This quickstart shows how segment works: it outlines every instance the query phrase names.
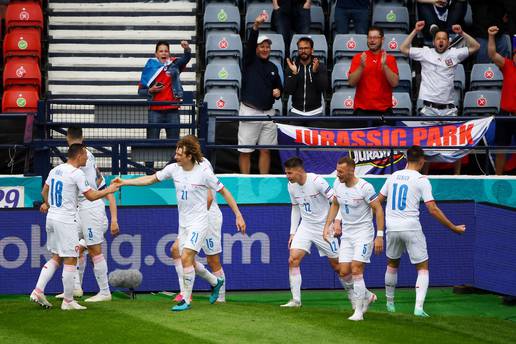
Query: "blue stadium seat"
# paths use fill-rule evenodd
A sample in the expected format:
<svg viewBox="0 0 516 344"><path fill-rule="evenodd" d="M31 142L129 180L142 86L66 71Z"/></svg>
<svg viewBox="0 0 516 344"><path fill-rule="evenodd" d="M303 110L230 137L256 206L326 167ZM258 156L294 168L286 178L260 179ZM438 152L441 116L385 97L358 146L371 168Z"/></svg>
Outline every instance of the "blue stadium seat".
<svg viewBox="0 0 516 344"><path fill-rule="evenodd" d="M503 75L498 67L494 64L475 64L472 69L470 77L470 90L488 89L492 88L501 89L503 81Z"/></svg>
<svg viewBox="0 0 516 344"><path fill-rule="evenodd" d="M324 34L325 30L325 19L322 7L320 6L314 5L312 4L310 11L311 22L310 23L310 32L313 33L320 34Z"/></svg>
<svg viewBox="0 0 516 344"><path fill-rule="evenodd" d="M388 53L392 55L397 59L408 59L408 57L407 57L401 53L400 48L401 43L404 41L407 36L406 34L399 34L387 32L385 32L384 41L382 48Z"/></svg>
<svg viewBox="0 0 516 344"><path fill-rule="evenodd" d="M348 83L349 77L348 73L352 62L340 62L335 64L332 71L331 78L331 85L333 91L337 91L343 88L351 88Z"/></svg>
<svg viewBox="0 0 516 344"><path fill-rule="evenodd" d="M464 99L463 106L463 115L481 115L483 114L494 115L500 112L500 98L501 96L500 91L494 90L479 90L477 91L472 91L466 92Z"/></svg>
<svg viewBox="0 0 516 344"><path fill-rule="evenodd" d="M275 59L280 62L281 66L282 65L284 64L285 56L285 44L283 38L281 34L273 33L265 33L266 35L271 41L272 42L271 47L270 57L271 59Z"/></svg>
<svg viewBox="0 0 516 344"><path fill-rule="evenodd" d="M388 31L407 32L409 31L409 15L408 10L406 7L395 5L384 4L375 6L373 10L372 25L381 27Z"/></svg>
<svg viewBox="0 0 516 344"><path fill-rule="evenodd" d="M213 3L207 5L204 12L203 23L203 27L205 36L207 32L215 30L227 30L231 31L235 33L239 33L240 27L240 15L238 7L230 4L225 4Z"/></svg>
<svg viewBox="0 0 516 344"><path fill-rule="evenodd" d="M298 52L297 49L297 41L302 37L310 37L314 42L314 51L313 55L320 59L322 63L326 63L328 55L328 47L326 37L325 35L313 34L295 34L292 38L290 45L290 57L295 58Z"/></svg>
<svg viewBox="0 0 516 344"><path fill-rule="evenodd" d="M354 111L353 109L354 103L355 89L342 89L338 91L333 93L330 105L330 115L333 116L349 115L353 115Z"/></svg>
<svg viewBox="0 0 516 344"><path fill-rule="evenodd" d="M208 114L209 116L226 115L233 115L237 116L239 112L240 103L236 91L231 91L227 89L218 89L216 88L211 90L205 94L204 100L207 104Z"/></svg>
<svg viewBox="0 0 516 344"><path fill-rule="evenodd" d="M264 11L267 13L267 18L265 22L260 26L260 32L271 31L271 21L273 9L271 1L266 3L252 3L248 5L246 12L245 18L245 22L246 38L249 37L249 33L257 16Z"/></svg>
<svg viewBox="0 0 516 344"><path fill-rule="evenodd" d="M239 35L232 33L211 31L207 36L206 41L206 45L205 58L208 64L215 58L221 58L232 59L240 63L242 58L242 43Z"/></svg>
<svg viewBox="0 0 516 344"><path fill-rule="evenodd" d="M241 85L241 73L239 65L233 61L216 60L211 63L207 65L206 70L204 74L204 89L206 93L211 89L215 87L223 88L224 87L228 87L236 90L239 92Z"/></svg>
<svg viewBox="0 0 516 344"><path fill-rule="evenodd" d="M410 96L410 94L405 92L393 92L392 101L393 114L396 115L402 115L411 116L412 114L412 102Z"/></svg>
<svg viewBox="0 0 516 344"><path fill-rule="evenodd" d="M339 34L335 36L332 50L334 63L343 62L341 61L351 60L356 53L362 52L368 49L367 44L367 35L351 34Z"/></svg>
<svg viewBox="0 0 516 344"><path fill-rule="evenodd" d="M397 63L399 75L399 83L397 87L395 89L396 92L406 92L410 94L412 87L412 71L410 65L407 63L402 61Z"/></svg>

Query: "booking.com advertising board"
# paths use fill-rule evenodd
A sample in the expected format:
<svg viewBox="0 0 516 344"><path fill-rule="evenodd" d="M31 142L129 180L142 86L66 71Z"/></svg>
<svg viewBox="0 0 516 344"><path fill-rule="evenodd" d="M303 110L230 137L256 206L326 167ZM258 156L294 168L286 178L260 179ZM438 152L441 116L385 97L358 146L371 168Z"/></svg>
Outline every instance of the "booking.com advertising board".
<svg viewBox="0 0 516 344"><path fill-rule="evenodd" d="M279 289L289 289L287 240L288 242L290 223L290 206L285 204L273 205L243 205L241 209L248 226L248 233L244 236L236 232L233 214L227 206L221 206L224 217L222 238L223 242L223 252L221 258L227 278L228 290ZM121 234L113 239L108 232L103 250L107 258L109 270L122 269L139 269L143 275L143 282L138 291L177 290L178 282L169 252L177 232L177 210L175 206L149 207L119 207L119 222ZM46 247L45 216L34 209L5 209L1 211L0 252L0 294L13 293L19 294L28 293L34 288L41 267L49 257ZM435 286L465 284L472 284L474 280L474 246L476 235L474 202L441 202L441 208L457 223L465 223L468 231L462 236L455 235L443 227L423 210L421 219L427 238L430 256L431 284ZM312 246L312 253L302 263L303 288L341 288L326 259L320 258L316 249ZM383 287L385 267L385 255L372 257L372 263L366 268L366 283L372 287ZM405 256L399 276L399 286L413 286L417 275ZM90 260L86 269L84 290L97 291ZM60 269L47 288L48 293L58 292L62 289ZM207 283L197 278L195 287L198 291L208 289Z"/></svg>

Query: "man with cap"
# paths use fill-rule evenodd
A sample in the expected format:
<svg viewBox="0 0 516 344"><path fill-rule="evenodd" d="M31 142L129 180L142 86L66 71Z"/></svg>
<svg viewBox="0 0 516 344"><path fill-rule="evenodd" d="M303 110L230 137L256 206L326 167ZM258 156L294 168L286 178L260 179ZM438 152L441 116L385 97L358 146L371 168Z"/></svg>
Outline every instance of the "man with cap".
<svg viewBox="0 0 516 344"><path fill-rule="evenodd" d="M282 85L278 69L274 63L269 60L272 41L265 35L259 35L259 28L267 18L262 13L255 19L244 54L243 79L239 116L273 116L275 112L273 106L275 100L280 98L282 90ZM277 145L277 127L272 121L241 121L239 125L238 138L238 145ZM241 173L249 174L251 167L251 153L255 150L251 148L239 148L239 165ZM259 164L259 173L268 175L270 167L270 151L266 149L260 149Z"/></svg>

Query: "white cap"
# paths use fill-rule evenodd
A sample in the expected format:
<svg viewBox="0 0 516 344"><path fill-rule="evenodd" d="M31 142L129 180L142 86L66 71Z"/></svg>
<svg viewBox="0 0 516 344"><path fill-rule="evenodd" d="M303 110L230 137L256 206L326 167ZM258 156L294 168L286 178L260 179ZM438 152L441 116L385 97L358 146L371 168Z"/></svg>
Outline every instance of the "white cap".
<svg viewBox="0 0 516 344"><path fill-rule="evenodd" d="M260 35L257 40L257 44L260 44L266 41L268 41L272 46L272 42L271 40L268 36L264 35Z"/></svg>

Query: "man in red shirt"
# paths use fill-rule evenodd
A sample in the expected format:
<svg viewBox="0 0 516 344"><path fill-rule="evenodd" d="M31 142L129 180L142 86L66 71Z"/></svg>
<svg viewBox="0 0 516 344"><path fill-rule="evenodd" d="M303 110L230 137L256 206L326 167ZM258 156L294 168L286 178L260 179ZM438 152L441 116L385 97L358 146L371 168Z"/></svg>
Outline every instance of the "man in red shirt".
<svg viewBox="0 0 516 344"><path fill-rule="evenodd" d="M349 73L349 86L356 86L356 91L354 101L354 114L362 116L381 115L392 115L392 89L398 85L399 80L397 64L395 58L382 50L382 46L384 39L384 33L382 28L372 26L368 31L367 43L369 50L357 54L353 57ZM382 123L373 123L377 125Z"/></svg>
<svg viewBox="0 0 516 344"><path fill-rule="evenodd" d="M516 46L513 50L513 56L512 60L503 57L496 52L496 48L495 37L499 30L497 26L493 26L488 28L488 54L491 59L501 70L503 74L503 82L501 98L501 110L504 115L516 115ZM513 138L516 134L516 121L510 121L506 122L496 122L495 145L510 145ZM502 175L504 171L504 167L506 162L506 153L500 153L496 155L495 168L496 175Z"/></svg>

